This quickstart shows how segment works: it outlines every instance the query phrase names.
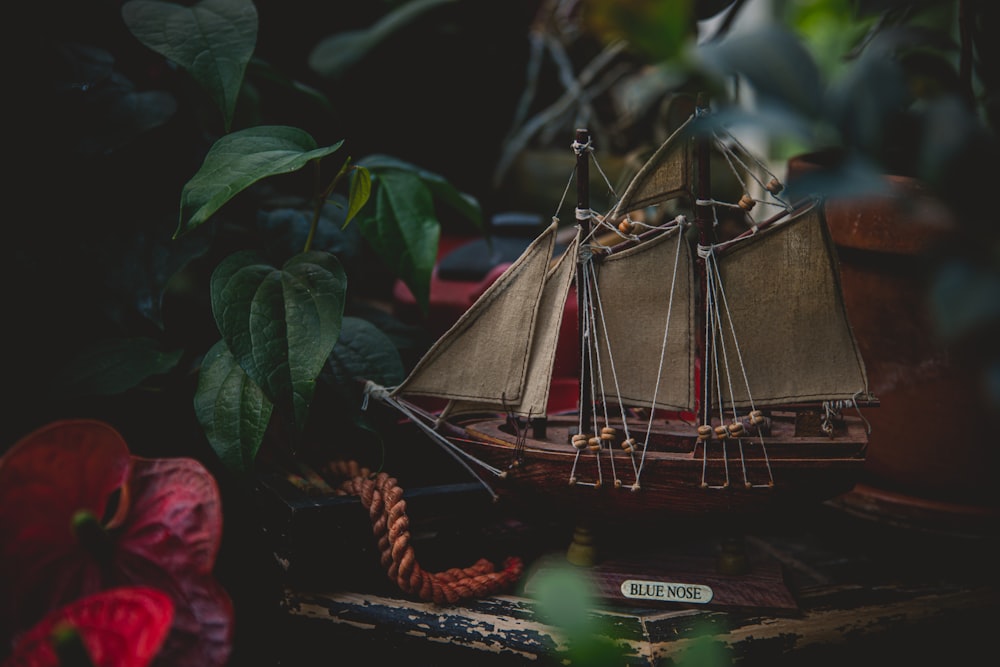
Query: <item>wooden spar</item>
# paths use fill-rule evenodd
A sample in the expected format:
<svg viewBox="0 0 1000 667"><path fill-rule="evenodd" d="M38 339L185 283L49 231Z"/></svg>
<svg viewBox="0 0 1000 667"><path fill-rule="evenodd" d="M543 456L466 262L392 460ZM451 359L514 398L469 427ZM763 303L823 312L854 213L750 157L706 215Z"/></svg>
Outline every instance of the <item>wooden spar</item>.
<svg viewBox="0 0 1000 667"><path fill-rule="evenodd" d="M587 278L585 264L578 262L576 269L577 300L578 310L578 332L581 353L580 386L580 422L585 433L592 421L593 411L593 398L591 384L590 356L587 352L587 342L584 338L588 314L584 306L584 288ZM587 239L592 230L590 215L589 188L589 151L584 149L590 143L590 135L588 129L577 129L575 142L576 154L576 167L575 171L577 199L576 212L576 219L581 228L581 239Z"/></svg>
<svg viewBox="0 0 1000 667"><path fill-rule="evenodd" d="M700 312L704 313L702 325L698 327L701 353L702 403L700 412L702 424L710 424L711 392L710 342L704 334L704 318L708 316L705 307L707 296L707 273L704 258L699 255L698 259L701 305ZM711 197L710 143L706 131L696 127L694 156L695 168L695 194L697 201L708 201ZM713 214L711 205L695 203L695 221L698 231L698 245L706 248L714 241ZM707 99L699 93L696 104L696 116L701 117L708 113Z"/></svg>

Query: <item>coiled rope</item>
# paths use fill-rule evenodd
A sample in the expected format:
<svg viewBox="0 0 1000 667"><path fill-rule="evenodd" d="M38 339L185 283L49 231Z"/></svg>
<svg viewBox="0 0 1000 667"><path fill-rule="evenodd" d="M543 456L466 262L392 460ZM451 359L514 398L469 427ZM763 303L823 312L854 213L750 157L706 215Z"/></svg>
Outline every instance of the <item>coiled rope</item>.
<svg viewBox="0 0 1000 667"><path fill-rule="evenodd" d="M373 478L368 475L359 474L342 483L338 490L343 494L358 496L369 515L380 554L380 561L388 576L403 592L437 604L452 604L464 599L485 597L506 589L516 583L523 571L523 561L516 556L504 559L501 570L496 570L494 564L484 557L467 568L454 568L434 573L424 570L417 560L414 548L410 541L409 521L402 489L395 478L382 471Z"/></svg>

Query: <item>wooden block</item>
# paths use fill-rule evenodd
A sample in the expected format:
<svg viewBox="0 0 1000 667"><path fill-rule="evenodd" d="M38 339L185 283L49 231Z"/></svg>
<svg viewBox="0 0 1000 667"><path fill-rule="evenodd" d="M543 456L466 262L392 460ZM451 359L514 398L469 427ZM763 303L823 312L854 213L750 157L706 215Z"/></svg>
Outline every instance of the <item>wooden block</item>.
<svg viewBox="0 0 1000 667"><path fill-rule="evenodd" d="M775 615L795 615L800 610L786 582L781 563L765 554L747 553L748 568L744 574L725 574L718 569L718 556L708 544L693 544L664 549L632 557L614 557L579 570L592 584L595 595L601 603L630 607L675 608L755 611ZM536 564L525 583L524 592L529 597L537 594L540 582L548 575L568 566L565 559L553 554L547 560Z"/></svg>

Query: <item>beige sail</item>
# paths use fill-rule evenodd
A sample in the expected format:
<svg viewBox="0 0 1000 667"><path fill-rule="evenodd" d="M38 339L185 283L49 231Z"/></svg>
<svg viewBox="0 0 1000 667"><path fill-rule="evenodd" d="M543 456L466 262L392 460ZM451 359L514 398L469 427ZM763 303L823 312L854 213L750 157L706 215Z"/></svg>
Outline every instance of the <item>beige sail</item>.
<svg viewBox="0 0 1000 667"><path fill-rule="evenodd" d="M607 223L616 224L628 213L671 199L690 194L692 175L689 125L693 119L689 119L670 136L644 164L633 178L615 207L606 217Z"/></svg>
<svg viewBox="0 0 1000 667"><path fill-rule="evenodd" d="M501 405L505 402L516 403L521 400L535 334L535 325L554 247L557 225L553 222L525 251L483 294L427 352L402 384L392 391L392 395L417 395Z"/></svg>
<svg viewBox="0 0 1000 667"><path fill-rule="evenodd" d="M762 406L814 401L851 399L859 392L868 395L867 375L844 309L837 264L820 205L814 202L807 209L720 253L718 265L722 288L717 300L722 316L721 327L723 347L716 346L722 397L725 405L750 406ZM713 403L717 405L719 385L713 384Z"/></svg>
<svg viewBox="0 0 1000 667"><path fill-rule="evenodd" d="M624 405L683 410L693 409L695 404L694 363L696 349L693 264L690 251L678 227L636 246L602 258L597 269L601 308L596 326L596 336L599 341L599 374L605 395L611 400L617 395ZM669 324L661 373L660 354L669 317Z"/></svg>
<svg viewBox="0 0 1000 667"><path fill-rule="evenodd" d="M543 416L546 412L558 339L569 290L574 278L578 244L578 240L574 239L550 270L541 296L524 386L520 400L509 400L501 407L517 415L527 417ZM442 415L454 415L493 410L498 407L496 402L487 404L461 401L452 401Z"/></svg>

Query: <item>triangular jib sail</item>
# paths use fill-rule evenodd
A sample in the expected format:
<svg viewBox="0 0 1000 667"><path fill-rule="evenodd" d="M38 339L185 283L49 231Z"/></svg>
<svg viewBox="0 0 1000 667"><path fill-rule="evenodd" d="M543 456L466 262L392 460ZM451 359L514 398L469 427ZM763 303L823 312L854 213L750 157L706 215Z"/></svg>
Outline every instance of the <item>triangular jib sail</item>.
<svg viewBox="0 0 1000 667"><path fill-rule="evenodd" d="M550 330L554 320L549 313L540 314L540 302L558 298L561 289L563 301L570 283L560 273L552 282L554 292L546 293L557 225L553 222L498 279L494 282L462 317L431 347L402 384L392 391L392 395L416 395L483 404L496 409L518 404L527 396L530 402L538 400L538 388L527 383L529 367L545 364L544 360L554 358L555 334ZM536 325L540 318L543 325L540 329Z"/></svg>

